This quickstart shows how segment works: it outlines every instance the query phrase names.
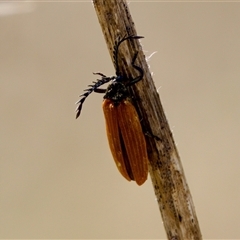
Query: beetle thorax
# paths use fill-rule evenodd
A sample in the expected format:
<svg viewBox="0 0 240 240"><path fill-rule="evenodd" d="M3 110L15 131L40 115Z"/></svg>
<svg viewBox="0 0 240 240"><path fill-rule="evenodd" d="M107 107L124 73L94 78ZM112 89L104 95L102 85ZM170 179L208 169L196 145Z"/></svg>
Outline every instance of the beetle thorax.
<svg viewBox="0 0 240 240"><path fill-rule="evenodd" d="M113 81L108 87L104 96L104 99L109 99L113 101L115 105L119 105L118 104L129 96L129 93L127 87L121 82Z"/></svg>

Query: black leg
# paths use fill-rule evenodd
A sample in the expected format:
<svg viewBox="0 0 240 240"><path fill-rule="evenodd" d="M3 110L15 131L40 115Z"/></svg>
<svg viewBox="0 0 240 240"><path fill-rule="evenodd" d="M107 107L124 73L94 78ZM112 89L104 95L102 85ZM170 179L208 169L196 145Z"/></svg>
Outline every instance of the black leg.
<svg viewBox="0 0 240 240"><path fill-rule="evenodd" d="M136 59L138 54L138 52L136 53L135 54L133 58L132 63L133 68L135 68L140 74L139 76L131 80L128 84L128 85L132 85L136 83L141 80L142 80L144 73L142 68L136 65L135 64Z"/></svg>

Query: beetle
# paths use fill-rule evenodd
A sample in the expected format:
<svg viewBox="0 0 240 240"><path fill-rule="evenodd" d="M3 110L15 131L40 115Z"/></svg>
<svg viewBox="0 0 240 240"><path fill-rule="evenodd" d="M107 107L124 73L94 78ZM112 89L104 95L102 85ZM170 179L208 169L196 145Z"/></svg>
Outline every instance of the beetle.
<svg viewBox="0 0 240 240"><path fill-rule="evenodd" d="M127 40L139 39L144 37L131 35L116 41L113 51L113 56L116 72L116 76L108 77L101 73L95 73L93 74L101 76L101 79L94 81L92 85L88 85L89 88L85 90L86 92L80 96L80 100L76 103L78 106L76 110L76 119L80 116L83 104L86 99L92 92L105 93L103 103L102 105L105 118L107 136L111 152L117 167L121 174L129 181L134 180L138 185L142 185L146 181L148 173L148 159L146 143L139 118L136 110L131 100L129 89L130 86L142 80L144 73L142 69L135 64L138 53L137 51L134 56L130 65L139 72L139 76L132 78L127 78L120 74L118 62L118 51L121 43ZM109 82L107 89L98 88L101 86Z"/></svg>

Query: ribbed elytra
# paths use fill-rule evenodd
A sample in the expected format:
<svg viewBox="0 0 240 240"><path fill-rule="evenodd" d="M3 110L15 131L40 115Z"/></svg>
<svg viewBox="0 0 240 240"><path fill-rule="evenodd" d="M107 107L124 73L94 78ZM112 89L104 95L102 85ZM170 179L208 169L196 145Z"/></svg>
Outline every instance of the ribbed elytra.
<svg viewBox="0 0 240 240"><path fill-rule="evenodd" d="M104 100L102 105L105 118L107 136L111 152L117 167L123 177L130 181L131 180L136 181L137 185L141 185L146 181L148 173L148 159L145 139L137 112L131 101L131 99L128 88L142 79L144 74L142 69L138 66L134 65L139 52L135 53L132 63L132 67L136 69L139 73L139 76L132 78L126 78L119 73L118 60L118 51L120 44L126 40L130 40L144 38L139 36L129 36L115 42L113 54L116 72L116 76L108 77L101 73L93 73L102 77L92 84L85 90L86 92L80 96L82 98L76 103L79 104L76 110L76 119L80 115L83 103L85 100L93 91L99 93L105 93ZM108 89L100 89L99 87L108 82L111 82L107 88Z"/></svg>

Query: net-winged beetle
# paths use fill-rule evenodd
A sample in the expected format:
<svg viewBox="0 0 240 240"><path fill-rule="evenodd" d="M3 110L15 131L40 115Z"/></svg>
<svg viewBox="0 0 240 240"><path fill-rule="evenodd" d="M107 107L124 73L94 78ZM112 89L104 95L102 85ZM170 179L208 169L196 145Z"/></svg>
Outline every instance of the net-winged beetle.
<svg viewBox="0 0 240 240"><path fill-rule="evenodd" d="M136 57L137 59L138 51L134 56L131 63L132 67L138 71L139 76L132 78L127 78L121 75L119 71L118 58L118 50L121 43L127 40L131 40L143 38L144 37L130 35L132 36L125 37L115 43L113 54L114 61L116 72L116 76L108 77L101 73L93 73L96 75L100 75L102 79L99 79L91 85L85 90L86 92L80 96L82 98L76 103L79 104L76 110L76 118L78 118L81 112L82 106L87 97L93 92L101 93L105 93L103 103L102 105L105 118L107 135L111 152L120 173L128 180L134 180L138 185L142 185L146 181L148 173L148 159L145 139L137 112L131 101L131 98L128 87L142 80L144 73L141 67L135 65ZM107 89L98 88L107 82L111 82L107 88Z"/></svg>

